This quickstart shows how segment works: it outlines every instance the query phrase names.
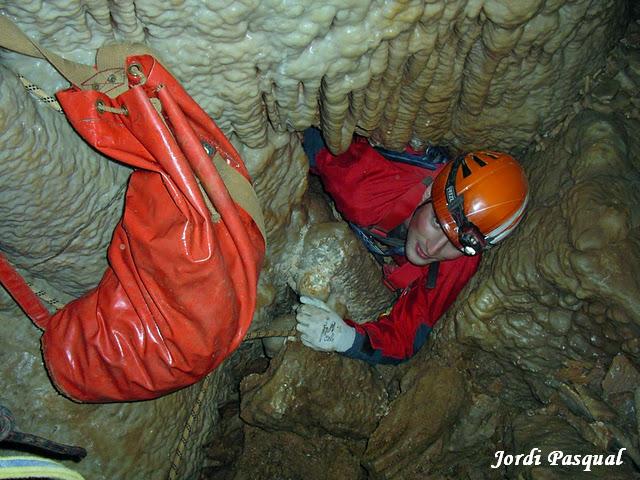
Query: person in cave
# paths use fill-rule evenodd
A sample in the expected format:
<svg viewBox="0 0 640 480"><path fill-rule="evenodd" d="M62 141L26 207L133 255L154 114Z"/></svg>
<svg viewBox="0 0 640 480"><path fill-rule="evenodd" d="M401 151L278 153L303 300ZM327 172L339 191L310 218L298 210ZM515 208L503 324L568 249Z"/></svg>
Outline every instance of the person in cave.
<svg viewBox="0 0 640 480"><path fill-rule="evenodd" d="M340 316L321 299L303 296L296 317L302 343L315 350L336 352L372 363L398 363L412 357L425 343L433 327L477 270L483 251L493 247L510 234L522 219L528 198L528 185L523 169L513 157L505 153L492 151L477 151L450 158L447 150L439 147L428 147L422 152L409 147L403 152L395 152L372 146L367 138L356 136L347 151L339 155L332 155L325 146L319 130L311 128L304 131L303 146L310 162L311 172L319 176L327 193L331 196L337 209L369 249L383 265L384 281L388 287L401 293L388 313L381 314L375 321L359 324Z"/></svg>

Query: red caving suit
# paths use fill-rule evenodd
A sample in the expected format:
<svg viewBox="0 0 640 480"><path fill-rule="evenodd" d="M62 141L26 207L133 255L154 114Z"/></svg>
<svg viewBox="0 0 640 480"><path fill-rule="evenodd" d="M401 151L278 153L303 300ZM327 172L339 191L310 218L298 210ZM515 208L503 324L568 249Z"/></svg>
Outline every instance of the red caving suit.
<svg viewBox="0 0 640 480"><path fill-rule="evenodd" d="M372 363L398 363L413 356L426 341L434 325L454 301L462 289L477 270L480 259L478 255L472 257L464 256L454 260L442 261L438 268L431 264L420 268L411 264L403 257L396 260L399 265L386 273L386 285L403 291L389 313L381 315L377 320L361 324L345 319L347 323L356 329L356 338L353 346L342 354ZM332 155L325 149L318 151L313 172L319 175L326 191L331 195L339 212L349 221L366 228L390 231L412 215L419 203L429 181L427 177L434 178L441 167L435 171L386 159L371 146L365 138L356 137L347 151L337 156ZM435 268L434 275L429 279L429 268Z"/></svg>

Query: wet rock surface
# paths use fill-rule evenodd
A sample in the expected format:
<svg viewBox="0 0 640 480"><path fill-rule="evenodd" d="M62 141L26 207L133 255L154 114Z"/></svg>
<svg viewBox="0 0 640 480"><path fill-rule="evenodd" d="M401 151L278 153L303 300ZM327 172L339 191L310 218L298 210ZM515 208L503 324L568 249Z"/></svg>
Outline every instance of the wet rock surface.
<svg viewBox="0 0 640 480"><path fill-rule="evenodd" d="M394 295L383 285L380 267L366 251L364 247L345 223L335 221L314 224L310 227L305 237L303 251L297 266L299 272L296 276L297 290L302 295L309 295L323 299L344 317L348 317L359 323L374 319L391 305Z"/></svg>
<svg viewBox="0 0 640 480"><path fill-rule="evenodd" d="M421 378L417 379L416 383L398 397L390 406L389 413L384 417L379 426L369 440L363 462L372 478L406 478L404 471L411 468L432 444L442 438L457 419L460 410L466 402L465 382L461 374L454 369L434 366L433 368L425 367Z"/></svg>
<svg viewBox="0 0 640 480"><path fill-rule="evenodd" d="M317 3L300 1L283 8L279 2L199 2L191 0L182 2L180 8L166 8L162 2L150 1L124 4L98 1L85 5L75 1L57 3L9 2L2 8L42 45L77 61L93 64L93 51L106 41L143 42L153 49L228 133L234 133L242 144L257 150L269 144L269 130L301 130L312 124L321 125L331 150L345 151L354 131L373 135L390 147L401 149L410 141L455 144L463 148L493 146L507 148L528 143L534 135L550 130L578 97L575 86L598 69L630 18L628 1L594 2L588 0L519 2L518 6L502 1L375 2L356 0ZM40 73L33 62L8 57L7 64L16 65L31 79L35 72L49 91L65 84L50 70Z"/></svg>
<svg viewBox="0 0 640 480"><path fill-rule="evenodd" d="M380 420L387 413L388 397L382 380L368 364L332 354L316 352L297 342L287 344L285 350L275 359L266 374L246 377L241 384L241 395L242 399L241 416L244 422L270 430L287 430L308 438L326 433L340 438L363 439L371 435Z"/></svg>
<svg viewBox="0 0 640 480"><path fill-rule="evenodd" d="M356 480L363 480L367 477L358 460L359 452L363 447L328 435L310 439L287 431L268 432L251 426L245 426L245 449L240 461L235 466L235 473L230 479L237 480L296 480L300 479L319 480L351 479Z"/></svg>
<svg viewBox="0 0 640 480"><path fill-rule="evenodd" d="M623 354L618 354L613 359L605 377L602 382L602 389L606 397L610 397L616 394L622 393L633 392L640 384L640 373L631 360Z"/></svg>
<svg viewBox="0 0 640 480"><path fill-rule="evenodd" d="M640 265L632 247L638 240L636 202L640 180L638 168L639 143L634 133L640 125L633 106L639 91L637 77L633 88L626 84L629 60L638 49L625 43L611 54L609 62L565 126L567 130L539 145L526 164L533 194L527 217L520 228L500 249L486 255L479 274L466 290L466 299L449 312L433 345L436 351L448 358L466 359L475 385L487 392L498 393L507 413L536 409L535 401L551 406L547 419L552 421L554 412L564 418L565 427L555 418L549 428L569 432L564 440L554 435L547 444L561 450L574 442L581 452L612 454L624 448L622 473L611 470L611 478L635 478L639 458L637 447L638 353L636 347L639 323L637 271ZM576 472L544 467L525 473L523 478L575 478ZM610 470L602 469L583 478L605 478ZM600 108L607 102L617 104L611 109ZM551 157L554 163L542 164ZM626 171L621 177L613 172Z"/></svg>
<svg viewBox="0 0 640 480"><path fill-rule="evenodd" d="M637 478L637 473L629 461L622 465L603 465L608 456L610 464L616 461L617 453L596 448L585 440L570 424L555 416L540 412L522 415L514 419L512 426L512 445L508 445L510 451L527 455L535 448L540 449L534 451L532 456L539 455L538 459L533 458L533 465L523 465L524 457L519 465L504 465L504 459L501 463L500 468L508 478L521 478L531 480L556 478L561 479L573 479L578 478L619 480ZM586 455L598 456L594 459L583 460ZM565 464L569 461L573 462L580 461L580 465ZM498 457L491 459L493 465L497 465ZM593 465L587 470L587 461ZM573 456L570 460L566 459L569 454ZM597 466L593 461L603 464ZM562 457L556 452L562 452Z"/></svg>

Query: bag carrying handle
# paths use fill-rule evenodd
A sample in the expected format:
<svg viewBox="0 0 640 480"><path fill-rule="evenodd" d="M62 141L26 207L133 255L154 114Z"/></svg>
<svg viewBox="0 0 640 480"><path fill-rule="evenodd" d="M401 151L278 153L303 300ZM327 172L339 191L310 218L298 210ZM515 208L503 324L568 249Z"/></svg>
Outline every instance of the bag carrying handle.
<svg viewBox="0 0 640 480"><path fill-rule="evenodd" d="M111 97L115 97L129 88L123 65L127 56L144 54L155 55L148 47L142 44L126 42L104 46L98 49L96 56L96 67L71 61L49 51L28 36L6 16L0 14L0 47L29 56L46 60L66 79L75 87L85 90L94 90L101 91Z"/></svg>
<svg viewBox="0 0 640 480"><path fill-rule="evenodd" d="M96 71L93 67L67 60L43 48L36 42L23 33L8 17L0 14L0 46L13 51L29 56L46 60L63 76L74 85L80 85L88 78L94 75Z"/></svg>

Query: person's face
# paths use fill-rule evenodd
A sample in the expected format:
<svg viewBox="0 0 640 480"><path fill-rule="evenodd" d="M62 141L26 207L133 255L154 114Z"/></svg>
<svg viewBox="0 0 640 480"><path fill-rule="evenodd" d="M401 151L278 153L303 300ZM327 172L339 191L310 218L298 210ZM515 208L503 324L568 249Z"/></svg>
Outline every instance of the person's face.
<svg viewBox="0 0 640 480"><path fill-rule="evenodd" d="M417 266L423 266L436 261L448 260L461 257L463 253L455 247L445 234L436 217L430 197L430 186L425 193L422 204L415 210L413 215L409 222L405 247L405 254L408 261Z"/></svg>

